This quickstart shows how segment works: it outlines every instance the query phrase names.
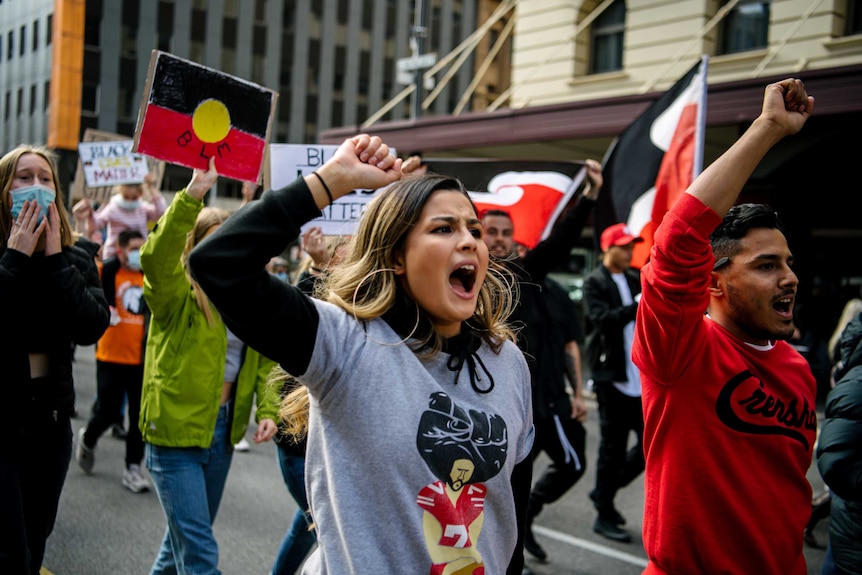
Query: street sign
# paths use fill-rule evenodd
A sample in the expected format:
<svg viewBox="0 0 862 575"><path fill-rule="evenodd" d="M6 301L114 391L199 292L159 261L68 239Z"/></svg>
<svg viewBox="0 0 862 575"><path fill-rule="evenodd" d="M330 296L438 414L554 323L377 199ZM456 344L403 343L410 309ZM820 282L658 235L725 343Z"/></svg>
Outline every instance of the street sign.
<svg viewBox="0 0 862 575"><path fill-rule="evenodd" d="M436 53L427 53L422 55L396 59L396 68L398 72L405 72L414 71L431 67L436 63Z"/></svg>
<svg viewBox="0 0 862 575"><path fill-rule="evenodd" d="M412 85L415 81L415 75L416 71L431 67L436 63L436 53L428 53L418 56L405 58L401 58L396 61L396 81L402 85ZM423 89L428 90L433 89L435 84L434 78L426 78L423 82Z"/></svg>

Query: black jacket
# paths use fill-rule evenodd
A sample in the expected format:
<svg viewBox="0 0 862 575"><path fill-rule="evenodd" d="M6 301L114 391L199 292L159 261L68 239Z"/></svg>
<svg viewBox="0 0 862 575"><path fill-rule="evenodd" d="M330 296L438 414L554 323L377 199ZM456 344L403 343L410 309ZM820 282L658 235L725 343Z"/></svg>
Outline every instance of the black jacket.
<svg viewBox="0 0 862 575"><path fill-rule="evenodd" d="M825 415L817 446L817 465L822 477L832 492L830 519L830 542L835 563L848 573L862 573L862 313L848 324L842 333L838 348L839 359L843 364L836 373L837 384L827 397Z"/></svg>
<svg viewBox="0 0 862 575"><path fill-rule="evenodd" d="M12 249L0 250L0 299L3 303L3 319L0 331L0 363L3 367L0 373L0 402L6 414L0 421L0 441L4 447L14 446L34 416L70 415L74 411L75 403L72 369L73 345L93 345L109 326L109 313L94 258L99 246L81 237L73 246L62 249L62 253L48 256L39 251L31 257ZM31 382L28 356L31 352L49 354L49 377Z"/></svg>
<svg viewBox="0 0 862 575"><path fill-rule="evenodd" d="M619 291L608 269L602 264L587 277L584 286L584 298L588 320L586 346L586 360L590 368L592 377L596 383L617 381L622 382L627 381L625 349L623 334L623 327L636 318L637 302L624 306ZM641 292L639 272L630 268L624 273L633 298Z"/></svg>
<svg viewBox="0 0 862 575"><path fill-rule="evenodd" d="M555 315L560 313L558 304L549 300L550 296L544 293L546 276L567 259L572 249L580 238L595 202L581 196L575 205L563 214L547 239L541 242L523 257L505 262L518 280L519 296L518 303L509 321L516 330L518 347L524 352L531 374L534 418L549 418L555 415L566 416L571 413L571 403L565 388L565 360L564 345L568 339Z"/></svg>

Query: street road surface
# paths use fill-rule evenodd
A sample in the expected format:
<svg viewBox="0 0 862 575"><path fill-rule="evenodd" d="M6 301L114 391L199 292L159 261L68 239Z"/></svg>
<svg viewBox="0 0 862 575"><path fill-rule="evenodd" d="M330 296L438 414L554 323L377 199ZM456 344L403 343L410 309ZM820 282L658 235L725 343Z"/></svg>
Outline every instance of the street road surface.
<svg viewBox="0 0 862 575"><path fill-rule="evenodd" d="M164 535L165 521L155 492L133 494L121 486L125 445L107 432L97 446L94 474L88 477L72 460L62 497L57 524L48 542L42 575L147 575ZM598 437L598 413L594 402L589 400L587 473L560 501L546 507L536 520L535 531L538 540L548 553L548 563L540 563L527 554L527 563L536 575L640 575L647 562L640 535L643 498L642 477L619 493L616 502L635 538L631 544L614 543L592 532L595 514L587 495L593 485ZM251 440L254 429L250 427L246 436L252 444L250 452L236 452L219 513L214 528L220 551L220 569L224 575L267 575L296 507L281 479L273 443L255 445ZM86 423L95 392L95 370L94 347L88 346L77 349L74 369L79 417L72 422L75 433ZM805 548L809 575L819 575L824 550ZM813 466L809 473L815 495L823 491L823 483ZM827 518L818 525L815 537L825 545L828 535ZM381 516L384 527L376 534L356 535L379 537L385 546L386 516ZM547 460L542 456L536 463L537 475L545 467Z"/></svg>

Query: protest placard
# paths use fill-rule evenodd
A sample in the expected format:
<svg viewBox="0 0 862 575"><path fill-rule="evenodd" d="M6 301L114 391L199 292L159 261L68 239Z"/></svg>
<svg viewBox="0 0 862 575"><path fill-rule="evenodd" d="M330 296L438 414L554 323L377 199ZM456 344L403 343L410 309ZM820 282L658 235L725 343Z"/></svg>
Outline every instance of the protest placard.
<svg viewBox="0 0 862 575"><path fill-rule="evenodd" d="M268 181L264 182L266 189L280 188L299 178L310 174L321 166L332 157L339 147L335 145L271 144L269 148L269 164ZM319 226L325 235L350 235L354 232L357 222L367 203L375 194L377 190L355 190L354 192L337 199L333 205L325 207L322 216L304 225L303 230L311 226Z"/></svg>
<svg viewBox="0 0 862 575"><path fill-rule="evenodd" d="M146 175L149 171L146 158L139 154L132 152L133 139L118 141L84 142L78 143L78 151L85 181L87 187L104 187L122 184L137 184L143 182Z"/></svg>
<svg viewBox="0 0 862 575"><path fill-rule="evenodd" d="M268 141L277 98L277 92L244 80L161 51L153 51L134 139L134 151L190 168L207 169L210 156L216 158L216 167L220 175L242 181L259 182L266 145Z"/></svg>
<svg viewBox="0 0 862 575"><path fill-rule="evenodd" d="M108 200L113 191L113 186L123 182L107 183L95 185L90 184L86 177L79 147L79 159L74 180L71 187L71 197L73 203L85 197L98 204ZM84 133L83 139L79 145L87 145L91 143L103 143L108 144L116 142L128 142L132 141L129 136L87 128ZM152 186L160 191L165 169L165 163L152 157L144 156L147 166L146 172L153 174L155 180Z"/></svg>

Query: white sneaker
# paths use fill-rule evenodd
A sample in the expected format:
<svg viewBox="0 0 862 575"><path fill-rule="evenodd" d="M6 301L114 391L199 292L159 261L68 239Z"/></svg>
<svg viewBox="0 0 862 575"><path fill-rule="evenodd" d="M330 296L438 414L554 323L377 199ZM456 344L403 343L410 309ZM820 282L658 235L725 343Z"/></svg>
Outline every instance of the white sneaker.
<svg viewBox="0 0 862 575"><path fill-rule="evenodd" d="M149 491L150 485L148 481L143 476L139 465L131 464L124 472L122 480L123 486L134 493L139 493Z"/></svg>
<svg viewBox="0 0 862 575"><path fill-rule="evenodd" d="M88 474L92 473L94 467L95 459L94 449L91 449L85 446L84 441L84 435L86 431L85 426L79 429L75 451L75 459L83 471Z"/></svg>
<svg viewBox="0 0 862 575"><path fill-rule="evenodd" d="M250 445L248 441L243 437L239 442L234 445L234 450L241 452L246 452L250 451Z"/></svg>

